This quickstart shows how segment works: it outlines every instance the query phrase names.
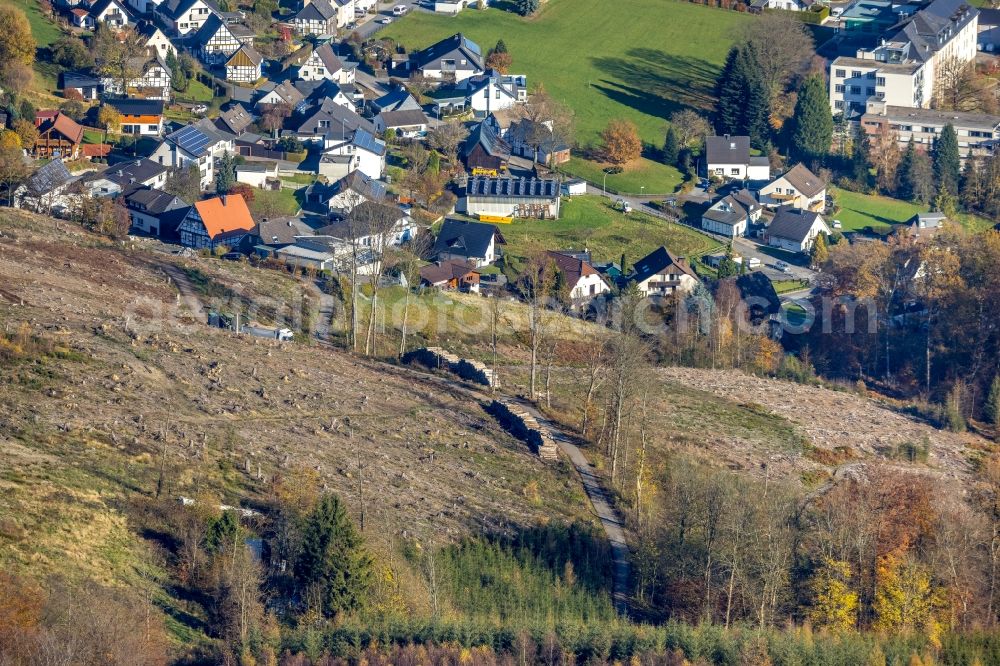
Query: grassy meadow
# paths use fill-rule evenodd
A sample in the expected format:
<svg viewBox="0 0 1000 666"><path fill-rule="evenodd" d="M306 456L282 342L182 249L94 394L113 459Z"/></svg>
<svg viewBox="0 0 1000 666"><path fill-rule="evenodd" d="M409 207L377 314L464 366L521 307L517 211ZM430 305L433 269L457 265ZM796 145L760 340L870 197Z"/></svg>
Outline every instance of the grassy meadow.
<svg viewBox="0 0 1000 666"><path fill-rule="evenodd" d="M841 221L843 231L857 231L870 227L876 233L885 234L890 232L892 225L903 224L919 213L928 211L930 207L884 196L871 195L834 188L833 192L839 211L832 217ZM991 228L993 223L974 215L961 214L958 221L970 231L976 232Z"/></svg>
<svg viewBox="0 0 1000 666"><path fill-rule="evenodd" d="M663 244L676 255L691 257L701 256L721 247L715 240L687 226L673 223L636 212L626 215L612 207L609 200L596 196L584 196L564 199L559 220L516 220L511 224L499 227L507 243L505 251L509 254L523 257L534 252L550 249L589 249L596 261L618 261L624 252L628 262L634 262Z"/></svg>
<svg viewBox="0 0 1000 666"><path fill-rule="evenodd" d="M379 34L397 40L412 50L461 31L487 50L502 37L512 55L514 72L527 74L530 85L539 84L575 111L576 139L582 146L598 144L600 132L611 118L627 118L636 124L645 143L662 145L668 116L684 107L708 112L713 103L713 86L737 27L750 16L685 3L656 0L625 0L611 4L597 0L549 0L535 17L525 18L502 10L466 11L453 18L416 11ZM609 177L608 187L637 192L643 184L647 193L671 192L680 179L675 169L644 159L620 178ZM569 169L594 179L599 166L576 161Z"/></svg>

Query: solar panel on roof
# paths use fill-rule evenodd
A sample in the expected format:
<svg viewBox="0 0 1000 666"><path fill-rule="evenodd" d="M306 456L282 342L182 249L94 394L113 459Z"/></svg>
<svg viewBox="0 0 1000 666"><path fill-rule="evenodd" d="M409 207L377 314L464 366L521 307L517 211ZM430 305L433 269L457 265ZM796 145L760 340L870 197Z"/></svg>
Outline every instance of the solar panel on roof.
<svg viewBox="0 0 1000 666"><path fill-rule="evenodd" d="M205 150L210 140L208 136L193 126L187 126L174 133L173 139L181 148L190 153L197 156L202 154Z"/></svg>

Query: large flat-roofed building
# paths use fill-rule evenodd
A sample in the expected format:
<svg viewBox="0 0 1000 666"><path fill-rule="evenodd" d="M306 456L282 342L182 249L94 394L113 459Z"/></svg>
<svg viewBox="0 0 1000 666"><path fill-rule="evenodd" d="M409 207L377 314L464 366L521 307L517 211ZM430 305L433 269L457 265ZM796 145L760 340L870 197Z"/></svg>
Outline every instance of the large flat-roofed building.
<svg viewBox="0 0 1000 666"><path fill-rule="evenodd" d="M875 134L887 128L895 133L900 148L904 149L910 141L929 150L937 137L949 123L954 126L958 139L960 156L963 160L970 155L983 156L991 154L1000 143L1000 116L965 112L946 111L870 104L869 111L861 119L861 125L866 134Z"/></svg>
<svg viewBox="0 0 1000 666"><path fill-rule="evenodd" d="M830 64L829 91L832 112L854 120L866 112L868 101L878 101L889 105L928 108L935 98L939 74L945 66L971 62L975 59L979 11L962 0L934 0L927 5L901 20L883 32L878 47L858 49L855 57L838 57Z"/></svg>
<svg viewBox="0 0 1000 666"><path fill-rule="evenodd" d="M487 217L559 219L561 189L559 181L553 179L472 177L468 179L460 204L467 214Z"/></svg>

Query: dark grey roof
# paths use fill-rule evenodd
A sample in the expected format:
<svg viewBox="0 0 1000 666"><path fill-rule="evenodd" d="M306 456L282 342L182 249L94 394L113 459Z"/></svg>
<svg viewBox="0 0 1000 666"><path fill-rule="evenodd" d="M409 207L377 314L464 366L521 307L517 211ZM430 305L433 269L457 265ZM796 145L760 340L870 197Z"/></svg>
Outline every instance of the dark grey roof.
<svg viewBox="0 0 1000 666"><path fill-rule="evenodd" d="M706 140L706 159L709 164L748 164L750 156L750 140L748 136L708 136Z"/></svg>
<svg viewBox="0 0 1000 666"><path fill-rule="evenodd" d="M781 206L777 211L767 230L768 235L792 240L800 243L806 239L810 230L817 218L822 219L820 214L813 212L800 210L791 206Z"/></svg>
<svg viewBox="0 0 1000 666"><path fill-rule="evenodd" d="M510 159L511 151L509 144L497 135L490 122L482 121L475 126L471 131L464 144L462 153L463 157L469 157L477 145L481 146L488 155L505 159Z"/></svg>
<svg viewBox="0 0 1000 666"><path fill-rule="evenodd" d="M125 196L126 207L152 215L158 216L165 212L179 208L187 208L188 204L175 195L154 188L144 187L135 190Z"/></svg>
<svg viewBox="0 0 1000 666"><path fill-rule="evenodd" d="M198 0L166 0L158 6L157 10L172 19L177 19L185 12L189 10ZM221 11L213 0L202 0L205 5L209 7L213 14L221 14Z"/></svg>
<svg viewBox="0 0 1000 666"><path fill-rule="evenodd" d="M432 254L436 256L441 253L447 253L465 257L480 258L485 257L491 241L496 237L498 244L505 244L503 237L496 225L451 219L446 219L436 239Z"/></svg>
<svg viewBox="0 0 1000 666"><path fill-rule="evenodd" d="M799 192L808 197L816 196L826 188L826 183L816 176L807 168L803 164L798 163L782 176L790 184Z"/></svg>
<svg viewBox="0 0 1000 666"><path fill-rule="evenodd" d="M560 182L554 179L473 177L468 179L465 191L466 196L483 197L508 197L531 198L544 198L549 199L560 196Z"/></svg>
<svg viewBox="0 0 1000 666"><path fill-rule="evenodd" d="M374 134L375 130L371 122L363 118L355 112L328 99L322 103L304 122L300 124L296 131L303 134L308 133L314 134L329 135L337 139L347 140L353 135L354 131L360 128ZM329 127L320 127L320 121L329 121Z"/></svg>
<svg viewBox="0 0 1000 666"><path fill-rule="evenodd" d="M420 108L391 111L384 111L378 115L386 127L390 128L420 125L427 125L428 119Z"/></svg>
<svg viewBox="0 0 1000 666"><path fill-rule="evenodd" d="M480 47L459 32L424 49L411 54L410 61L417 70L433 65L438 66L442 58L452 58L465 59L478 70L483 70L482 52Z"/></svg>
<svg viewBox="0 0 1000 666"><path fill-rule="evenodd" d="M415 109L419 110L421 107L409 92L401 86L397 86L384 95L372 101L371 104L376 113L390 111L395 111L411 109Z"/></svg>
<svg viewBox="0 0 1000 666"><path fill-rule="evenodd" d="M336 17L337 11L328 0L313 0L309 4L302 8L293 18L293 20L312 21L321 21L326 22Z"/></svg>
<svg viewBox="0 0 1000 666"><path fill-rule="evenodd" d="M221 112L216 124L222 123L222 129L237 134L243 131L253 123L253 116L238 102L225 111Z"/></svg>
<svg viewBox="0 0 1000 666"><path fill-rule="evenodd" d="M123 115L162 115L164 108L164 102L161 100L155 100L136 98L119 98L117 99L108 99L104 102L113 107Z"/></svg>
<svg viewBox="0 0 1000 666"><path fill-rule="evenodd" d="M287 81L276 85L271 92L273 92L286 103L294 107L303 101L305 97L291 82Z"/></svg>
<svg viewBox="0 0 1000 666"><path fill-rule="evenodd" d="M644 282L654 275L667 271L686 274L697 279L696 275L686 262L673 255L669 250L662 246L645 257L636 262L633 274L629 276L629 280L638 283Z"/></svg>
<svg viewBox="0 0 1000 666"><path fill-rule="evenodd" d="M315 51L316 54L327 69L332 73L340 71L344 66L342 62L333 49L331 43L327 42L318 47Z"/></svg>
<svg viewBox="0 0 1000 666"><path fill-rule="evenodd" d="M63 88L81 88L98 86L102 84L100 78L84 72L63 72L61 76L63 83Z"/></svg>
<svg viewBox="0 0 1000 666"><path fill-rule="evenodd" d="M748 219L749 213L749 209L733 195L728 195L713 204L702 216L717 223L734 226Z"/></svg>
<svg viewBox="0 0 1000 666"><path fill-rule="evenodd" d="M73 178L66 166L61 160L52 160L41 167L29 178L25 184L30 195L39 196L53 191L69 183Z"/></svg>
<svg viewBox="0 0 1000 666"><path fill-rule="evenodd" d="M313 229L300 218L294 217L277 217L279 218L263 219L257 226L254 233L260 238L260 243L264 245L287 245L295 243L296 236L308 236L314 233Z"/></svg>
<svg viewBox="0 0 1000 666"><path fill-rule="evenodd" d="M378 180L372 178L357 170L355 170L334 184L337 193L350 190L362 195L367 199L373 201L380 201L386 198L387 191L384 183Z"/></svg>
<svg viewBox="0 0 1000 666"><path fill-rule="evenodd" d="M201 46L205 46L221 29L232 34L226 22L217 14L211 14L194 35L191 39L192 43Z"/></svg>
<svg viewBox="0 0 1000 666"><path fill-rule="evenodd" d="M125 189L151 179L167 171L167 167L145 158L140 158L135 160L123 161L109 167L97 175L113 182ZM92 180L93 176L87 179Z"/></svg>

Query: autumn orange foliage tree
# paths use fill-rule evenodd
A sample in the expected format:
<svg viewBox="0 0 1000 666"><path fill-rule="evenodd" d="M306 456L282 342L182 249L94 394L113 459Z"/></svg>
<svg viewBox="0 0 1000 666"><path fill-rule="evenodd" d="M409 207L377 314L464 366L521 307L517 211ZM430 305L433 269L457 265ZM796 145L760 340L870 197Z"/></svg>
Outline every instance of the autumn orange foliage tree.
<svg viewBox="0 0 1000 666"><path fill-rule="evenodd" d="M603 153L606 160L617 165L622 165L639 158L642 150L642 142L639 136L637 127L629 120L614 119L609 123L601 135L603 143Z"/></svg>

